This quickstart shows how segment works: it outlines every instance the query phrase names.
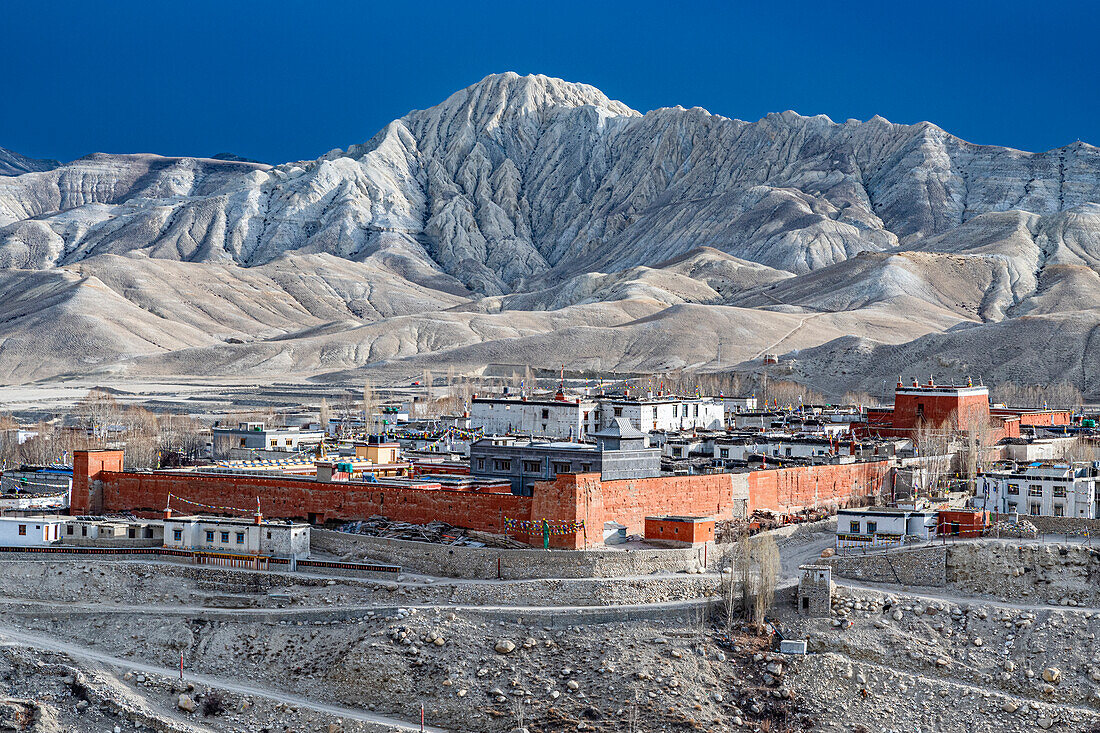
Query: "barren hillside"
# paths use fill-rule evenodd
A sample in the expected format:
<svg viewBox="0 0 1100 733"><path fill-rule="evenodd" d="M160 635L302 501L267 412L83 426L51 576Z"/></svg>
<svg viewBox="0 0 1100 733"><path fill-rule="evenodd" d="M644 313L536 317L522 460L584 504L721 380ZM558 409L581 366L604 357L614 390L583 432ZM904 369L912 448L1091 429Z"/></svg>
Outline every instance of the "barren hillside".
<svg viewBox="0 0 1100 733"><path fill-rule="evenodd" d="M751 123L675 106L640 114L587 85L508 73L488 77L429 109L409 112L365 142L312 159L271 166L236 159L94 154L59 166L0 150L0 323L0 379L17 382L68 374L341 377L366 369L397 378L443 362L474 371L493 361L612 370L754 368L765 351L784 354L799 376L831 390L873 384L908 364L949 378L978 370L989 380L1069 378L1091 394L1100 394L1090 333L1100 322L1100 151L1084 142L1038 154L967 143L931 124L897 125L880 118L840 123L785 111ZM1046 365L1033 338L1054 326L1061 362ZM990 358L1008 344L1014 358Z"/></svg>

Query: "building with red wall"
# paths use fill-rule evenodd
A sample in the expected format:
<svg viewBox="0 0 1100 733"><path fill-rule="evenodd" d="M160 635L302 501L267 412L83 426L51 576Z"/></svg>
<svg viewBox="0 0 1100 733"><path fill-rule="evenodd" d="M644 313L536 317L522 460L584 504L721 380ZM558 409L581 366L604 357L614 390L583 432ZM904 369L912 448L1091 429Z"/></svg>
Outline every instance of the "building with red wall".
<svg viewBox="0 0 1100 733"><path fill-rule="evenodd" d="M253 512L258 498L263 515L314 522L362 520L376 514L415 524L442 520L461 527L512 536L540 546L543 542L542 523L553 529L550 546L577 549L602 544L604 523L612 521L627 527L628 534L642 534L647 515L701 516L727 519L758 508L783 513L819 505L846 505L853 498L880 492L890 469L887 461L752 471L747 473L710 473L603 481L598 473L560 474L552 481L536 483L531 497L465 487L452 489L429 479L368 483L328 482L299 477L201 473L192 471L122 471L123 457L120 451L77 451L74 459L73 513L129 512L141 516L159 516L168 505L183 511L193 510L196 504Z"/></svg>
<svg viewBox="0 0 1100 733"><path fill-rule="evenodd" d="M991 408L990 413L994 419L1018 417L1021 427L1048 427L1067 426L1072 424L1073 413L1068 410L1051 410L1000 408Z"/></svg>
<svg viewBox="0 0 1100 733"><path fill-rule="evenodd" d="M991 428L991 442L998 442L1002 437L1019 437L1021 420L1018 411L1005 410L995 414L990 412L988 387L982 386L936 385L932 379L922 385L915 380L908 387L899 381L895 390L894 408L868 408L864 422L852 423L851 430L859 437L915 437L922 428L945 429L963 432L987 425Z"/></svg>
<svg viewBox="0 0 1100 733"><path fill-rule="evenodd" d="M965 537L981 537L989 522L989 513L979 509L940 509L937 513L937 535L951 535Z"/></svg>
<svg viewBox="0 0 1100 733"><path fill-rule="evenodd" d="M649 540L677 545L693 545L708 542L714 540L715 521L712 517L693 517L658 516L645 518L645 539Z"/></svg>
<svg viewBox="0 0 1100 733"><path fill-rule="evenodd" d="M779 513L795 513L807 508L845 506L855 499L879 495L892 474L890 461L876 461L845 464L811 465L749 472L749 513L758 510L769 510Z"/></svg>

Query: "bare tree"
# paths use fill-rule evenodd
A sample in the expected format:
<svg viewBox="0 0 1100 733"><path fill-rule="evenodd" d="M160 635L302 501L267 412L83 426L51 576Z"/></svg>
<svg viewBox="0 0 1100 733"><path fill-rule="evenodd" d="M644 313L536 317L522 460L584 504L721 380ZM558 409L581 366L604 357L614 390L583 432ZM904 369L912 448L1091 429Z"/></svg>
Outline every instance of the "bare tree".
<svg viewBox="0 0 1100 733"><path fill-rule="evenodd" d="M757 586L754 592L752 621L758 628L763 626L766 614L774 604L774 595L780 568L780 557L778 548L773 536L769 534L763 534L754 539L754 557L757 567Z"/></svg>
<svg viewBox="0 0 1100 733"><path fill-rule="evenodd" d="M89 435L96 441L106 441L109 433L117 418L119 411L119 407L115 399L108 392L98 389L93 389L76 405L76 413L79 419L80 426L87 430Z"/></svg>
<svg viewBox="0 0 1100 733"><path fill-rule="evenodd" d="M1100 450L1095 442L1079 437L1077 437L1063 448L1061 458L1066 461L1071 463L1080 462L1092 462L1100 459Z"/></svg>
<svg viewBox="0 0 1100 733"><path fill-rule="evenodd" d="M912 438L920 458L927 482L926 490L933 493L940 487L949 472L952 456L952 431L944 424L937 426L930 423L922 423Z"/></svg>
<svg viewBox="0 0 1100 733"><path fill-rule="evenodd" d="M424 369L422 383L426 393L426 403L430 405L432 402L434 397L433 392L433 377L432 372L428 369Z"/></svg>
<svg viewBox="0 0 1100 733"><path fill-rule="evenodd" d="M970 490L974 490L976 480L978 475L987 471L991 463L991 450L996 434L996 429L988 416L988 411L975 407L957 421L964 427L963 436L964 441L963 466L963 472Z"/></svg>
<svg viewBox="0 0 1100 733"><path fill-rule="evenodd" d="M773 606L775 589L780 569L780 558L778 548L772 535L764 533L751 537L746 535L738 543L735 555L734 571L730 577L736 574L741 592L740 607L748 622L758 629L762 629L767 611ZM730 599L728 603L732 613L733 602L731 588L729 592ZM727 621L731 627L733 622Z"/></svg>
<svg viewBox="0 0 1100 733"><path fill-rule="evenodd" d="M364 428L368 435L373 435L377 432L378 422L378 413L379 409L378 400L374 390L369 380L364 383L363 392L363 422Z"/></svg>
<svg viewBox="0 0 1100 733"><path fill-rule="evenodd" d="M331 420L331 409L326 398L322 397L319 408L319 419L321 430L326 431L328 430L329 421Z"/></svg>
<svg viewBox="0 0 1100 733"><path fill-rule="evenodd" d="M1001 382L991 389L991 395L994 400L1012 407L1035 408L1068 409L1079 408L1083 402L1080 390L1069 382L1062 381L1044 385L1025 385L1014 382Z"/></svg>

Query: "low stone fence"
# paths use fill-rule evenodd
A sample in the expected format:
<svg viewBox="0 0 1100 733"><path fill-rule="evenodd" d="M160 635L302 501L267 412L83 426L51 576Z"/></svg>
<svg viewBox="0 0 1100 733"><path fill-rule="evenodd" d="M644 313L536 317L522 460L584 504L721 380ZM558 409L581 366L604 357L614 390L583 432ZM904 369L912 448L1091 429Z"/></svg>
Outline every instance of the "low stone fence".
<svg viewBox="0 0 1100 733"><path fill-rule="evenodd" d="M468 579L521 579L609 577L652 574L659 571L680 572L690 567L715 563L718 557L713 545L690 548L629 550L625 549L564 550L519 549L455 546L432 543L380 538L315 528L311 532L311 548L313 552L333 555L344 559L371 560L399 565L409 571L441 576Z"/></svg>
<svg viewBox="0 0 1100 733"><path fill-rule="evenodd" d="M0 546L0 556L13 559L40 559L44 556L61 555L88 556L108 556L120 558L136 557L242 569L290 572L296 571L367 577L396 578L402 570L399 566L376 563L364 563L318 560L293 560L288 558L187 550L158 547L130 547L108 546L88 547L68 545L48 545L44 546Z"/></svg>
<svg viewBox="0 0 1100 733"><path fill-rule="evenodd" d="M1019 520L1028 522L1035 526L1039 534L1080 535L1087 533L1091 535L1100 534L1100 519L1090 519L1079 517L1066 517L1001 514L991 514L991 522L995 523L1002 520L1011 520L1018 516Z"/></svg>
<svg viewBox="0 0 1100 733"><path fill-rule="evenodd" d="M947 546L927 546L918 548L854 555L837 556L819 561L832 565L835 576L859 581L904 585L942 587L947 586Z"/></svg>

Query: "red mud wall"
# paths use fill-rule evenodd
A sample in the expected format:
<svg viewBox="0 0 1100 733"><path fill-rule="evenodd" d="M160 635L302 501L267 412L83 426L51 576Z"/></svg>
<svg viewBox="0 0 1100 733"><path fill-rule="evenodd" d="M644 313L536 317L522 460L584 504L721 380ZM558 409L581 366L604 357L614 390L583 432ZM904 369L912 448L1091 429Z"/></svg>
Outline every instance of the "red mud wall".
<svg viewBox="0 0 1100 733"><path fill-rule="evenodd" d="M827 503L847 504L851 498L881 492L885 478L889 475L889 463L885 461L837 465L807 466L782 469L754 471L749 474L749 511L767 509L783 513Z"/></svg>
<svg viewBox="0 0 1100 733"><path fill-rule="evenodd" d="M382 486L378 487L266 477L191 474L101 472L103 511L125 511L149 515L160 514L168 503L168 494L204 504L231 507L251 511L259 496L262 512L266 517L305 519L315 521L364 519L377 514L399 521L422 523L439 520L467 528L498 533L504 533L504 517L526 519L530 515L531 498L509 495ZM176 511L199 512L203 509L177 500L172 503Z"/></svg>
<svg viewBox="0 0 1100 733"><path fill-rule="evenodd" d="M626 525L628 534L643 534L645 517L649 515L732 516L732 477L728 474L710 474L687 476L673 476L628 480L601 481L598 474L562 474L555 481L535 484L531 518L536 521L585 521L585 531L552 536L549 543L555 547L581 548L603 543L603 523L613 521ZM532 544L539 544L540 538L532 537Z"/></svg>

